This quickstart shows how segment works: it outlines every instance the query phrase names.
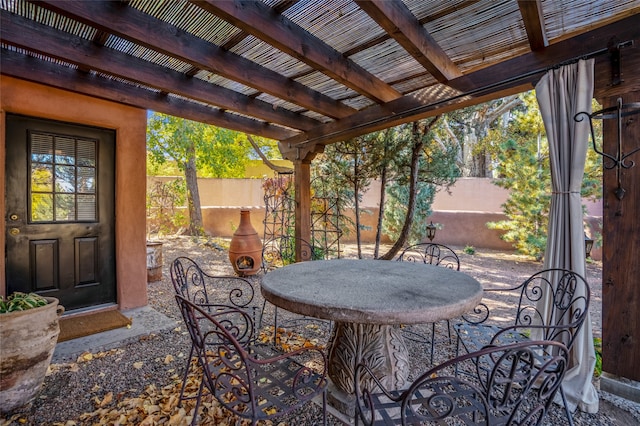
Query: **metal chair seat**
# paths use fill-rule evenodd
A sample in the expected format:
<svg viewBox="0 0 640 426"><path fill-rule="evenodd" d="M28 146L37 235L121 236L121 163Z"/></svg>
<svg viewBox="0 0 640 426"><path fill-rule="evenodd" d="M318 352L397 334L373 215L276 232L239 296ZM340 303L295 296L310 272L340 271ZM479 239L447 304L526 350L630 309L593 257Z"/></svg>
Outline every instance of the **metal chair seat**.
<svg viewBox="0 0 640 426"><path fill-rule="evenodd" d="M176 298L192 341L192 346L200 368L201 380L192 424L196 424L198 411L204 391L208 391L222 406L237 416L251 420L251 424L255 425L257 421L280 417L305 404L318 395L322 395L322 406L323 420L326 425L326 390L328 382L326 376L326 358L323 352L314 348L306 348L284 354L267 345L255 345L246 337L252 335L254 326L250 317L245 311L229 306L218 306L211 312L210 307L199 306L176 294Z"/></svg>
<svg viewBox="0 0 640 426"><path fill-rule="evenodd" d="M356 400L356 426L361 419L366 425L466 424L500 425L505 424L541 424L558 389L567 367L567 348L560 343L545 341L531 341L502 346L490 346L477 351L457 357L427 371L410 384L405 390L388 390L378 381L374 369L363 363L358 365L355 372ZM541 348L554 347L551 355L541 355Z"/></svg>

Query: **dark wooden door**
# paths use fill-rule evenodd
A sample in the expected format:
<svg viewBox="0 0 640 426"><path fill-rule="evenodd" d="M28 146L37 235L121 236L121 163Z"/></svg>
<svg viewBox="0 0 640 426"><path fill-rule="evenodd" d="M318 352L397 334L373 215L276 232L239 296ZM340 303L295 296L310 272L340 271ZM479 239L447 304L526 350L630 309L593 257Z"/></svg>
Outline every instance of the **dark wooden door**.
<svg viewBox="0 0 640 426"><path fill-rule="evenodd" d="M103 304L116 302L114 231L114 199L115 131L14 115L7 115L6 142L6 210L5 214L6 236L6 273L8 294L14 291L33 292L58 298L67 311Z"/></svg>

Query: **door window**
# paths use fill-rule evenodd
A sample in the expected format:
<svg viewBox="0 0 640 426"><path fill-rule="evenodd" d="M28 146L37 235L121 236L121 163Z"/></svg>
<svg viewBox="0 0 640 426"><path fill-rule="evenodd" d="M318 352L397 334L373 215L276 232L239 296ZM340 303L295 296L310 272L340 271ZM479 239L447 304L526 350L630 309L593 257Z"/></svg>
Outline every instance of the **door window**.
<svg viewBox="0 0 640 426"><path fill-rule="evenodd" d="M54 222L93 222L97 220L97 171L96 166L97 140L80 138L69 136L38 132L29 132L30 156L30 201L29 210L31 223Z"/></svg>

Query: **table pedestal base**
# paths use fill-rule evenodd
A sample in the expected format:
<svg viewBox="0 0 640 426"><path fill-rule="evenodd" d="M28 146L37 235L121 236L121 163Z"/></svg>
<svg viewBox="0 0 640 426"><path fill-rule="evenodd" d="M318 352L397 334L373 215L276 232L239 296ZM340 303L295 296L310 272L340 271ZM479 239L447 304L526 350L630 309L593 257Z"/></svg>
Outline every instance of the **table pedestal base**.
<svg viewBox="0 0 640 426"><path fill-rule="evenodd" d="M409 373L408 351L399 330L393 326L336 322L334 326L334 334L329 356L328 374L336 388L348 395L353 395L355 391L354 382L354 374L356 365L361 362L366 363L380 380L384 386L390 389L398 389L405 386Z"/></svg>

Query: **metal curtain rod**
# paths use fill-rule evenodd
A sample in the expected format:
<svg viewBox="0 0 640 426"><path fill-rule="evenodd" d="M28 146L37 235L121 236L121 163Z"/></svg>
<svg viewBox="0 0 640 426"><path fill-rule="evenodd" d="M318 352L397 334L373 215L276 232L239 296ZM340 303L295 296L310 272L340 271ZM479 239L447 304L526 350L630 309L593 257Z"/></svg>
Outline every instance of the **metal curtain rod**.
<svg viewBox="0 0 640 426"><path fill-rule="evenodd" d="M401 112L393 115L392 119L395 120L425 110L468 96L472 96L482 92L494 89L513 82L547 72L550 70L555 69L578 62L580 60L586 60L601 55L610 51L610 47L602 49L572 58L555 65L540 69L528 72L485 86L438 101L425 105L421 105ZM343 131L336 131L331 133L309 139L295 144L289 148L301 147L308 144L316 140L340 134ZM391 119L387 117L381 117L355 126L350 129L356 129L368 126L374 124L380 124ZM618 43L616 47L629 47L633 46L633 39L629 41Z"/></svg>

